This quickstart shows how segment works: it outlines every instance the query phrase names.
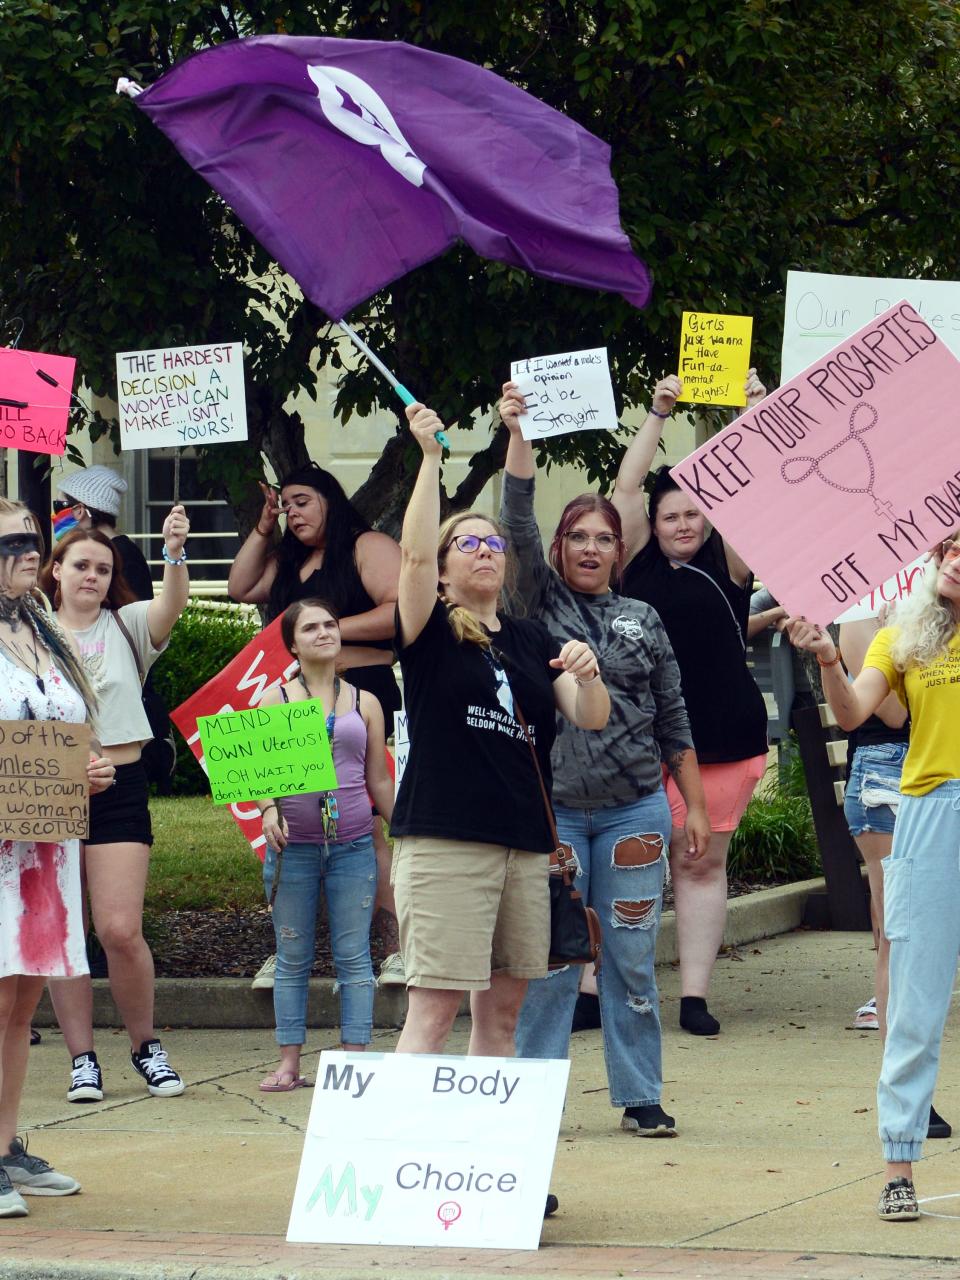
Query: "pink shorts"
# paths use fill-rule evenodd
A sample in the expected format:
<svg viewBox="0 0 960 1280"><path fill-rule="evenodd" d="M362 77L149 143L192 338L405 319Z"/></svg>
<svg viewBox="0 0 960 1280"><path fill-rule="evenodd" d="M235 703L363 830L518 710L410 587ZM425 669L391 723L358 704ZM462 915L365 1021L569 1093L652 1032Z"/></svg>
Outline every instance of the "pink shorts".
<svg viewBox="0 0 960 1280"><path fill-rule="evenodd" d="M735 830L767 766L767 754L762 754L745 760L713 764L700 764L699 768L705 794L709 819L713 832L731 832ZM664 783L675 829L684 827L686 817L686 805L674 781L664 765Z"/></svg>

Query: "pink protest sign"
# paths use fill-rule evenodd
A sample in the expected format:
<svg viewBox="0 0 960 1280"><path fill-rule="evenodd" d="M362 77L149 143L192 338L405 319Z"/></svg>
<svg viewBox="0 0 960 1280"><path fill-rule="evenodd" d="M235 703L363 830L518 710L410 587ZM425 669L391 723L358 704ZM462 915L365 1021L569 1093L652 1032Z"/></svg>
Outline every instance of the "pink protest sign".
<svg viewBox="0 0 960 1280"><path fill-rule="evenodd" d="M76 362L74 358L22 350L18 348L0 348L0 446L47 454L64 454L67 425Z"/></svg>
<svg viewBox="0 0 960 1280"><path fill-rule="evenodd" d="M762 401L670 471L673 477L787 609L825 625L960 525L960 434L956 427L960 363L909 303L899 302Z"/></svg>

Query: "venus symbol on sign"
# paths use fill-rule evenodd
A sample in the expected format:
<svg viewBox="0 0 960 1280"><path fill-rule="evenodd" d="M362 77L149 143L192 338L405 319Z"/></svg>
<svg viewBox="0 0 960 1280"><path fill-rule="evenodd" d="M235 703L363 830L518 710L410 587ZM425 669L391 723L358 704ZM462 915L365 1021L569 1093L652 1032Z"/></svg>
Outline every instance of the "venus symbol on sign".
<svg viewBox="0 0 960 1280"><path fill-rule="evenodd" d="M879 415L875 407L861 400L851 411L847 436L817 457L801 456L788 459L780 467L782 478L789 484L801 484L814 474L828 486L849 494L867 493L873 499L875 514L897 520L891 502L879 499L874 491L875 471L873 455L861 436L876 425ZM825 475L824 462L832 457L831 467L837 475L838 465L844 480ZM870 417L870 421L864 421L860 410L866 410Z"/></svg>
<svg viewBox="0 0 960 1280"><path fill-rule="evenodd" d="M461 1206L457 1202L449 1201L441 1203L437 1211L437 1217L443 1224L445 1231L449 1230L450 1226L459 1219L462 1214Z"/></svg>

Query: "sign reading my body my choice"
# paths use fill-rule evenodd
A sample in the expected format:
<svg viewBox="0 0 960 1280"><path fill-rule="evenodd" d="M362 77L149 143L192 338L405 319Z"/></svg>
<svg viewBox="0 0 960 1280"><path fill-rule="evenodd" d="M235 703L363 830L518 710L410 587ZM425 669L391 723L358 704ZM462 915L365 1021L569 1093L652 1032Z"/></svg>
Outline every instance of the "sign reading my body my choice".
<svg viewBox="0 0 960 1280"><path fill-rule="evenodd" d="M788 611L825 625L960 524L960 434L956 430L954 406L960 397L960 363L911 305L902 301L889 309L751 409L670 472Z"/></svg>
<svg viewBox="0 0 960 1280"><path fill-rule="evenodd" d="M121 448L136 449L218 443L248 439L241 343L236 342L120 353L116 354Z"/></svg>
<svg viewBox="0 0 960 1280"><path fill-rule="evenodd" d="M197 724L214 803L230 804L268 796L276 798L336 789L337 781L325 722L326 714L320 700L312 699L264 707L258 706L246 710L198 717Z"/></svg>
<svg viewBox="0 0 960 1280"><path fill-rule="evenodd" d="M569 1068L569 1061L418 1055L322 1053L288 1229L288 1241L533 1249L538 1246Z"/></svg>

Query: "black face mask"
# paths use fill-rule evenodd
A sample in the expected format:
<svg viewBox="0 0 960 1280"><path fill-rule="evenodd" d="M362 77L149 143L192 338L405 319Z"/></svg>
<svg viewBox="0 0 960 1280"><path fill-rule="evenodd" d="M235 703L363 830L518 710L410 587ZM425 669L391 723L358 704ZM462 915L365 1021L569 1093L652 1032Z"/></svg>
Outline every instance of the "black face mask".
<svg viewBox="0 0 960 1280"><path fill-rule="evenodd" d="M32 553L40 553L42 548L41 538L36 532L24 532L0 536L0 559L17 558Z"/></svg>

